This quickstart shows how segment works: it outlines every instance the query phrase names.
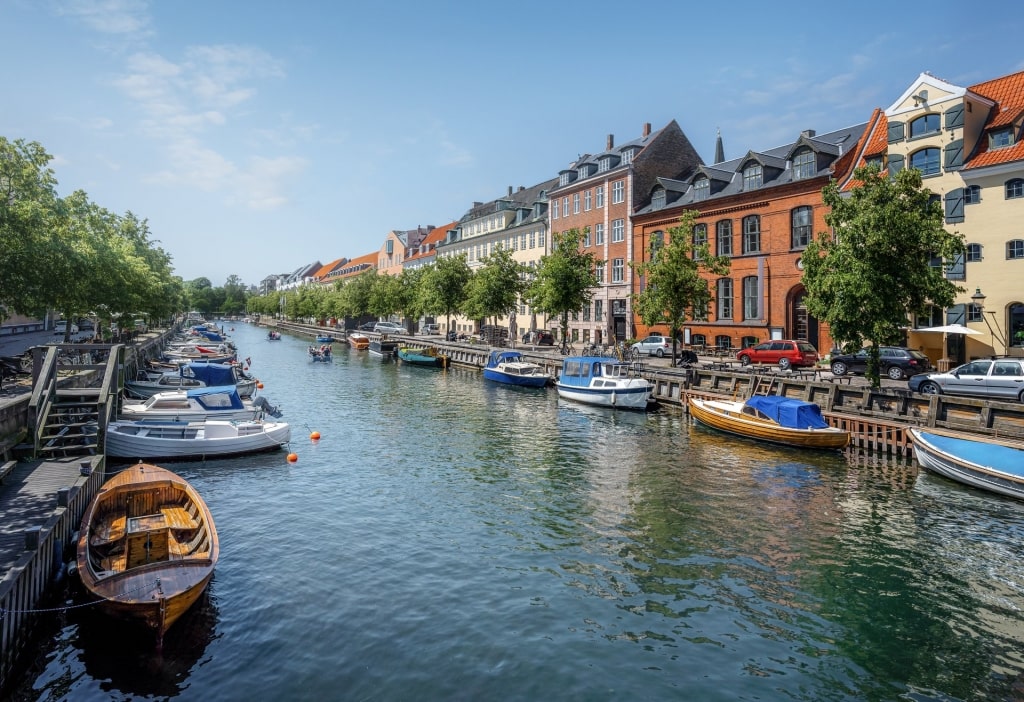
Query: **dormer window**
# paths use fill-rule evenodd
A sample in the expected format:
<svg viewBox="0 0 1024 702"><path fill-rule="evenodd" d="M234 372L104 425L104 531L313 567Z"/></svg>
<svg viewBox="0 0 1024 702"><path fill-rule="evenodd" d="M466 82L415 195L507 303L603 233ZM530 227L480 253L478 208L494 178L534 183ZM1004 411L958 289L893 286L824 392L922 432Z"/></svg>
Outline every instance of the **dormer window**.
<svg viewBox="0 0 1024 702"><path fill-rule="evenodd" d="M793 179L798 180L813 177L816 173L815 153L809 149L800 150L794 157L792 166L793 170Z"/></svg>
<svg viewBox="0 0 1024 702"><path fill-rule="evenodd" d="M701 178L695 181L693 186L694 194L694 201L702 201L708 199L710 192L710 183L709 179L705 177L706 178Z"/></svg>
<svg viewBox="0 0 1024 702"><path fill-rule="evenodd" d="M910 122L910 138L913 139L940 132L940 115L936 113L924 115Z"/></svg>
<svg viewBox="0 0 1024 702"><path fill-rule="evenodd" d="M560 174L559 183L560 186L564 186L569 185L571 181L569 172L564 172Z"/></svg>
<svg viewBox="0 0 1024 702"><path fill-rule="evenodd" d="M584 179L588 177L590 173L590 164L581 166L578 170L578 179Z"/></svg>
<svg viewBox="0 0 1024 702"><path fill-rule="evenodd" d="M989 148L995 149L1013 145L1014 141L1012 128L1008 127L990 132L989 137Z"/></svg>
<svg viewBox="0 0 1024 702"><path fill-rule="evenodd" d="M611 156L607 156L599 159L598 164L598 172L604 172L610 170L611 166Z"/></svg>
<svg viewBox="0 0 1024 702"><path fill-rule="evenodd" d="M761 165L757 163L751 163L743 169L743 182L744 190L751 190L762 186L763 180L763 170Z"/></svg>
<svg viewBox="0 0 1024 702"><path fill-rule="evenodd" d="M666 201L666 191L660 187L653 192L651 205L653 210L659 210L665 207Z"/></svg>
<svg viewBox="0 0 1024 702"><path fill-rule="evenodd" d="M622 164L628 164L632 162L635 153L635 149L629 149L622 152Z"/></svg>

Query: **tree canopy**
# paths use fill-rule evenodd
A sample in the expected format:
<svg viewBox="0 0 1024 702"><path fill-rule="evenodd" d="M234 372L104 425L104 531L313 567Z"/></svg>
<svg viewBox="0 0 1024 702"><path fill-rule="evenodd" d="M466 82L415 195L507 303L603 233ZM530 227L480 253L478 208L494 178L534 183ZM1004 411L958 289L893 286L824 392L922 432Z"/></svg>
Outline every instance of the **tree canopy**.
<svg viewBox="0 0 1024 702"><path fill-rule="evenodd" d="M802 254L807 311L828 323L833 337L851 350L871 342L871 359L868 374L874 386L879 386L878 346L899 343L910 316L925 312L930 306L947 307L953 304L957 293L963 290L945 277L943 262L951 262L964 253L964 237L943 227L943 211L936 197L922 185L921 173L915 169L902 170L891 179L872 166L859 168L853 176L860 182L846 197L835 182L823 189L824 201L830 210L825 219L831 230L819 233Z"/></svg>
<svg viewBox="0 0 1024 702"><path fill-rule="evenodd" d="M545 314L559 317L564 352L568 336L568 315L590 304L593 296L593 290L598 284L595 267L604 263L591 252L580 251L581 231L574 228L552 236L552 252L542 258L527 291L527 298L534 309Z"/></svg>

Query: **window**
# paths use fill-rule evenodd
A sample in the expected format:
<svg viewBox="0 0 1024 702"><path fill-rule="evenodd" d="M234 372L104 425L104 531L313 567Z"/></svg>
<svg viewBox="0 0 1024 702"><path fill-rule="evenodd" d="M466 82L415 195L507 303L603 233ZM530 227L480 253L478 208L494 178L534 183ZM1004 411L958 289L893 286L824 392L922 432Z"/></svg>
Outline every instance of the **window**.
<svg viewBox="0 0 1024 702"><path fill-rule="evenodd" d="M562 208L564 216L567 217L570 215L569 202L569 197L565 196L562 200Z"/></svg>
<svg viewBox="0 0 1024 702"><path fill-rule="evenodd" d="M604 172L610 170L611 166L611 157L602 157L598 163L598 172Z"/></svg>
<svg viewBox="0 0 1024 702"><path fill-rule="evenodd" d="M571 181L570 180L570 176L568 172L564 172L560 174L559 181L559 186L564 186L568 185Z"/></svg>
<svg viewBox="0 0 1024 702"><path fill-rule="evenodd" d="M532 249L536 247L536 237L537 231L532 231L529 235L529 248Z"/></svg>
<svg viewBox="0 0 1024 702"><path fill-rule="evenodd" d="M588 228L584 228L583 232L582 245L584 247L591 247L591 230Z"/></svg>
<svg viewBox="0 0 1024 702"><path fill-rule="evenodd" d="M573 197L573 214L580 214L580 197L579 193L574 193L572 197Z"/></svg>
<svg viewBox="0 0 1024 702"><path fill-rule="evenodd" d="M594 321L599 322L603 321L603 300L598 299L594 301Z"/></svg>
<svg viewBox="0 0 1024 702"><path fill-rule="evenodd" d="M595 192L595 207L600 208L604 207L605 202L605 190L603 185L601 185L596 187Z"/></svg>
<svg viewBox="0 0 1024 702"><path fill-rule="evenodd" d="M653 192L651 204L653 210L659 210L665 207L666 199L666 193L664 189L660 187Z"/></svg>
<svg viewBox="0 0 1024 702"><path fill-rule="evenodd" d="M546 247L546 233L543 229L538 232L538 246L542 248Z"/></svg>
<svg viewBox="0 0 1024 702"><path fill-rule="evenodd" d="M612 198L611 200L612 204L616 204L624 202L624 181L619 180L612 184Z"/></svg>
<svg viewBox="0 0 1024 702"><path fill-rule="evenodd" d="M1024 258L1024 240L1009 240L1006 245L1006 259L1017 259Z"/></svg>
<svg viewBox="0 0 1024 702"><path fill-rule="evenodd" d="M616 243L624 241L624 219L613 219L611 238L612 243Z"/></svg>
<svg viewBox="0 0 1024 702"><path fill-rule="evenodd" d="M978 305L970 302L967 306L966 321L969 322L979 322L983 321L982 313L983 314L982 308Z"/></svg>
<svg viewBox="0 0 1024 702"><path fill-rule="evenodd" d="M940 150L937 148L926 148L918 151L911 155L910 160L910 167L918 169L923 176L933 175L939 173L940 165Z"/></svg>
<svg viewBox="0 0 1024 702"><path fill-rule="evenodd" d="M592 190L588 190L584 192L584 211L590 211L592 208Z"/></svg>
<svg viewBox="0 0 1024 702"><path fill-rule="evenodd" d="M981 244L976 243L966 244L965 258L966 262L977 262L982 260L982 254L983 248Z"/></svg>
<svg viewBox="0 0 1024 702"><path fill-rule="evenodd" d="M796 180L813 177L816 173L815 153L809 149L804 149L794 156L792 165L793 171L793 179Z"/></svg>
<svg viewBox="0 0 1024 702"><path fill-rule="evenodd" d="M743 184L744 190L749 190L757 188L762 185L763 173L762 166L756 163L752 163L743 169Z"/></svg>
<svg viewBox="0 0 1024 702"><path fill-rule="evenodd" d="M705 246L707 243L707 224L700 223L695 225L693 229L692 241L694 249L693 256L696 261L699 257L698 247Z"/></svg>
<svg viewBox="0 0 1024 702"><path fill-rule="evenodd" d="M731 256L733 251L732 242L732 220L720 220L716 226L716 233L717 255L722 256Z"/></svg>
<svg viewBox="0 0 1024 702"><path fill-rule="evenodd" d="M989 136L989 146L994 149L1009 146L1013 144L1013 135L1012 128L1008 127L991 132Z"/></svg>
<svg viewBox="0 0 1024 702"><path fill-rule="evenodd" d="M977 185L971 185L964 188L964 204L976 204L981 201L981 188Z"/></svg>
<svg viewBox="0 0 1024 702"><path fill-rule="evenodd" d="M700 178L694 182L693 189L694 187L694 201L702 201L708 199L710 192L710 181L706 178Z"/></svg>
<svg viewBox="0 0 1024 702"><path fill-rule="evenodd" d="M657 260L658 252L664 247L664 233L661 229L656 231L652 232L650 242L651 260Z"/></svg>
<svg viewBox="0 0 1024 702"><path fill-rule="evenodd" d="M591 321L591 309L589 305L588 305L583 308L582 313L582 321L587 322Z"/></svg>
<svg viewBox="0 0 1024 702"><path fill-rule="evenodd" d="M812 231L812 208L809 206L802 206L793 210L792 215L792 241L791 245L793 249L799 249L806 248L810 242Z"/></svg>
<svg viewBox="0 0 1024 702"><path fill-rule="evenodd" d="M940 128L940 114L926 114L910 122L910 138L912 139L939 132Z"/></svg>
<svg viewBox="0 0 1024 702"><path fill-rule="evenodd" d="M596 223L595 226L595 244L599 246L604 245L605 241L605 227L604 223Z"/></svg>
<svg viewBox="0 0 1024 702"><path fill-rule="evenodd" d="M1005 182L1005 197L1008 199L1024 197L1024 179L1018 179L1012 179Z"/></svg>
<svg viewBox="0 0 1024 702"><path fill-rule="evenodd" d="M560 210L559 206L559 202L557 198L552 201L551 213L552 219L558 219Z"/></svg>
<svg viewBox="0 0 1024 702"><path fill-rule="evenodd" d="M600 263L595 266L595 276L599 284L604 284L606 281L606 267L604 263Z"/></svg>
<svg viewBox="0 0 1024 702"><path fill-rule="evenodd" d="M624 258L614 258L612 265L612 283L620 283L624 281Z"/></svg>
<svg viewBox="0 0 1024 702"><path fill-rule="evenodd" d="M743 278L742 282L743 290L743 316L744 320L748 320L759 319L759 313L758 280L756 276L750 276Z"/></svg>
<svg viewBox="0 0 1024 702"><path fill-rule="evenodd" d="M742 252L745 254L760 252L760 218L756 214L743 218L743 248Z"/></svg>
<svg viewBox="0 0 1024 702"><path fill-rule="evenodd" d="M722 278L717 281L717 311L716 315L718 320L731 320L733 316L733 281L729 278Z"/></svg>

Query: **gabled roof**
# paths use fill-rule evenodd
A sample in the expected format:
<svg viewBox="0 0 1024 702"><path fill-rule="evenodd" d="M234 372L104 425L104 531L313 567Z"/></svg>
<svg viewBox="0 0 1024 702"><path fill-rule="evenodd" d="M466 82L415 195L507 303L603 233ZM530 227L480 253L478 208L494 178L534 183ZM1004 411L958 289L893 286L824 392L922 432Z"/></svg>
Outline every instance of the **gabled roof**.
<svg viewBox="0 0 1024 702"><path fill-rule="evenodd" d="M434 255L437 245L445 239L449 230L453 229L457 226L458 222L452 222L441 226L433 228L419 244L419 250L405 259L404 264L413 263L421 259L429 257Z"/></svg>
<svg viewBox="0 0 1024 702"><path fill-rule="evenodd" d="M323 266L314 273L313 276L316 280L324 280L330 272L348 260L347 258L343 257L335 260Z"/></svg>
<svg viewBox="0 0 1024 702"><path fill-rule="evenodd" d="M352 277L370 269L375 269L380 251L378 251L358 257L349 261L339 268L335 273L334 279L340 279Z"/></svg>
<svg viewBox="0 0 1024 702"><path fill-rule="evenodd" d="M875 108L863 133L854 148L854 162L847 172L837 174L840 190L845 191L861 185L861 181L853 180L853 174L856 169L865 165L868 158L884 156L887 152L888 146L888 121L884 112L879 108Z"/></svg>

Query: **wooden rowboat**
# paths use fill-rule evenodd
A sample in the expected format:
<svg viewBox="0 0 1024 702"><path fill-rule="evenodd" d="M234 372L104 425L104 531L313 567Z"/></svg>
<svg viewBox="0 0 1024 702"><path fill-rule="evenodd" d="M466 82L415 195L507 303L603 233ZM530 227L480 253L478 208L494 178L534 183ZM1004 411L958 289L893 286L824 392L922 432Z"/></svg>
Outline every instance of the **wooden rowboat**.
<svg viewBox="0 0 1024 702"><path fill-rule="evenodd" d="M705 400L693 397L688 398L690 414L701 423L718 430L748 438L795 447L823 449L839 449L847 446L850 439L850 432L829 426L822 417L820 409L816 404L779 396L754 396L745 401Z"/></svg>
<svg viewBox="0 0 1024 702"><path fill-rule="evenodd" d="M369 347L370 343L369 337L356 332L352 332L347 335L347 340L351 348L358 350L365 350Z"/></svg>
<svg viewBox="0 0 1024 702"><path fill-rule="evenodd" d="M1008 440L998 440L982 436L972 436L956 432L934 428L909 428L914 450L918 463L927 469L961 483L992 492L1024 500L1024 443Z"/></svg>
<svg viewBox="0 0 1024 702"><path fill-rule="evenodd" d="M77 569L83 584L90 594L102 601L104 609L114 616L143 623L156 632L160 641L167 630L201 595L211 579L219 554L219 541L211 514L204 501L189 483L179 476L161 467L140 463L122 471L106 482L89 505L83 517L77 548Z"/></svg>

